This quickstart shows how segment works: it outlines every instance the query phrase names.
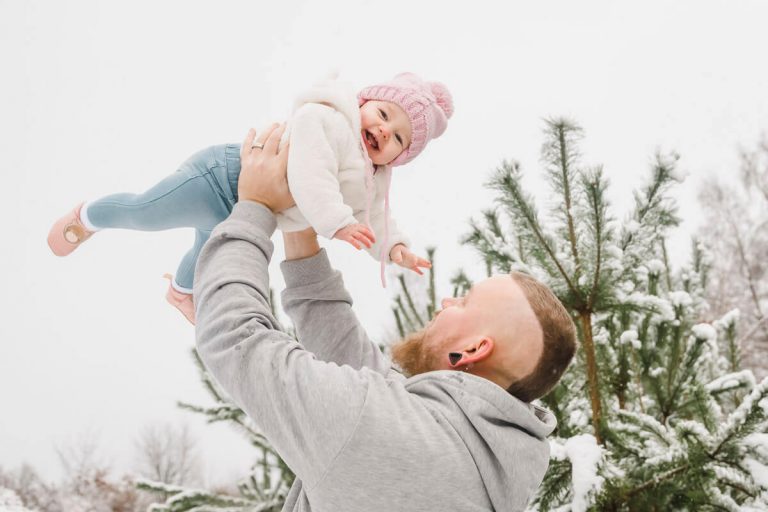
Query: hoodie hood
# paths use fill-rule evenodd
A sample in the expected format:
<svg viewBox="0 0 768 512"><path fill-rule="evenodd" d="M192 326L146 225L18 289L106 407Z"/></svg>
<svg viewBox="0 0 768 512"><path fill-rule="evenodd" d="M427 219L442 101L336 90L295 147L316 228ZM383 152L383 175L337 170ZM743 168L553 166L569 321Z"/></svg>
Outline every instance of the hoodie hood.
<svg viewBox="0 0 768 512"><path fill-rule="evenodd" d="M500 387L484 378L451 370L442 370L422 374L408 379L405 385L409 392L419 395L433 404L438 411L443 414L465 443L474 460L495 510L500 511L524 510L541 483L549 463L549 444L546 438L556 428L556 419L548 409L520 401Z"/></svg>
<svg viewBox="0 0 768 512"><path fill-rule="evenodd" d="M350 128L358 134L361 132L360 109L356 97L356 93L350 84L332 78L328 78L317 82L309 89L298 95L294 103L294 111L308 103L324 104L339 112L347 119L350 124Z"/></svg>

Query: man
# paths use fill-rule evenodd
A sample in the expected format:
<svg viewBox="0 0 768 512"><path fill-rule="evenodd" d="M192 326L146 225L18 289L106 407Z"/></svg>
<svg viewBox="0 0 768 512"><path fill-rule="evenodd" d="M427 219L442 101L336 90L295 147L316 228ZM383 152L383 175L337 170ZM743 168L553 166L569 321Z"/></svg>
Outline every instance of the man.
<svg viewBox="0 0 768 512"><path fill-rule="evenodd" d="M285 234L286 261L280 264L287 284L281 300L297 331L299 343L282 331L270 312L268 269L273 247L269 239L276 227L273 213L294 205L285 180L287 150L277 151L282 130L273 126L255 141L252 129L243 145L237 203L229 218L216 227L201 254L195 278L198 350L206 366L239 407L251 417L297 477L283 510L294 512L459 511L522 511L540 484L548 465L549 449L546 439L556 425L550 411L527 403L551 390L567 367L575 350L575 329L566 311L546 287L522 274L496 276L475 285L465 297L443 300L443 308L424 330L393 346L393 358L406 375L400 374L367 336L356 318L339 273L332 269L312 230Z"/></svg>

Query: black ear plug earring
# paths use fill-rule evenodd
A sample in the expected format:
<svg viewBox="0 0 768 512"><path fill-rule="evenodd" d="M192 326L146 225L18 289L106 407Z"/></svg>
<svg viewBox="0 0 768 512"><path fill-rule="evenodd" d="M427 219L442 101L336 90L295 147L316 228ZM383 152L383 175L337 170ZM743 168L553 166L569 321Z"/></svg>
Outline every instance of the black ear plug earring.
<svg viewBox="0 0 768 512"><path fill-rule="evenodd" d="M451 365L454 366L460 361L462 357L461 353L460 353L453 352L449 353L449 360Z"/></svg>

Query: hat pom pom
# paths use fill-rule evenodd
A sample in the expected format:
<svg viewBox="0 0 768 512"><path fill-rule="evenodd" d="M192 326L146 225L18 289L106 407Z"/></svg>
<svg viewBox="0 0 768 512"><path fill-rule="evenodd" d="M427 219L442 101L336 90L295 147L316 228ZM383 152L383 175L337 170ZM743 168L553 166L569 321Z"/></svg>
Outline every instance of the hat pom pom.
<svg viewBox="0 0 768 512"><path fill-rule="evenodd" d="M439 82L428 82L432 93L435 97L437 105L442 109L446 116L446 118L450 118L452 116L454 109L452 96L445 85Z"/></svg>

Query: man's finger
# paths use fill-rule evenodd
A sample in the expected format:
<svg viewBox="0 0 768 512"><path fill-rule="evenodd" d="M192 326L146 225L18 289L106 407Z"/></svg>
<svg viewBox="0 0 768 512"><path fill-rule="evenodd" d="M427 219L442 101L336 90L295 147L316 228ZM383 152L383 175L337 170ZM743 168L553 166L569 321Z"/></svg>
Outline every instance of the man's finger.
<svg viewBox="0 0 768 512"><path fill-rule="evenodd" d="M273 123L265 128L259 133L258 137L249 144L248 147L249 150L254 147L252 146L257 143L263 147L266 147L266 143L269 137L274 131L278 125L277 123Z"/></svg>
<svg viewBox="0 0 768 512"><path fill-rule="evenodd" d="M276 157L277 161L277 164L281 170L282 175L287 176L288 153L287 149L289 144L287 142L279 151Z"/></svg>
<svg viewBox="0 0 768 512"><path fill-rule="evenodd" d="M279 125L271 131L264 145L264 151L268 154L277 154L280 140L285 130L285 123L281 124L283 125Z"/></svg>
<svg viewBox="0 0 768 512"><path fill-rule="evenodd" d="M247 151L249 151L253 143L253 140L256 134L256 129L250 128L241 147L240 152L240 157L242 161Z"/></svg>

